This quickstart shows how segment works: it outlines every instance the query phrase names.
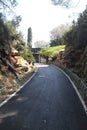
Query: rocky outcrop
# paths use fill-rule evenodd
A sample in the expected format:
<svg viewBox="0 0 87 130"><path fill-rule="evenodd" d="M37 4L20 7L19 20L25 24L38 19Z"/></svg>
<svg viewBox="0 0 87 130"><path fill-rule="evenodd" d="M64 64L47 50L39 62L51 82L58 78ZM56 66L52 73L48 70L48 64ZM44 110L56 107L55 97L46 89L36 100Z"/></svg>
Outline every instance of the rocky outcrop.
<svg viewBox="0 0 87 130"><path fill-rule="evenodd" d="M16 49L12 48L11 55L11 59L10 57L11 61L11 62L15 69L18 74L25 73L29 71L30 70L30 66L28 62L26 60L25 61L23 57L21 57Z"/></svg>
<svg viewBox="0 0 87 130"><path fill-rule="evenodd" d="M7 57L6 59L6 55L3 57L0 56L0 102L1 102L8 97L9 97L9 95L16 91L17 91L17 90L19 86L18 86L22 78L23 77L29 73L30 75L30 72L33 68L33 66L31 65L19 55L18 51L13 48L11 48L10 59L10 61Z"/></svg>
<svg viewBox="0 0 87 130"><path fill-rule="evenodd" d="M83 49L79 50L81 49L77 50L72 47L68 47L64 52L60 52L58 55L56 63L57 62L59 64L60 64L69 69L75 73L79 76L83 78L87 78L87 47Z"/></svg>
<svg viewBox="0 0 87 130"><path fill-rule="evenodd" d="M0 67L1 73L5 74L8 69L16 78L17 80L20 76L20 74L24 74L23 75L28 72L29 72L31 68L31 64L30 66L29 64L26 60L22 59L24 58L20 56L18 51L14 48L12 46L10 56L10 60L9 60L5 57L0 57L0 63L1 61Z"/></svg>

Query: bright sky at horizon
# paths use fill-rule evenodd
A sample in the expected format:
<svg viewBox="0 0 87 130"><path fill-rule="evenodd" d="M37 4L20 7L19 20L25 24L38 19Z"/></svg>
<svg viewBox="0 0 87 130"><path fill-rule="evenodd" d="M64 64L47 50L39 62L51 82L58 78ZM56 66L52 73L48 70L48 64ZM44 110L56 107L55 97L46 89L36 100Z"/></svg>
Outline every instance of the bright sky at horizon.
<svg viewBox="0 0 87 130"><path fill-rule="evenodd" d="M18 6L16 10L17 15L21 15L22 17L22 21L20 25L20 29L23 33L26 39L27 35L27 31L30 26L32 28L33 38L33 42L41 40L49 41L50 36L50 32L51 30L59 25L64 24L71 23L72 20L77 18L77 14L82 12L86 7L86 5L87 1L85 0L80 0L80 2L78 6L74 8L68 9L63 8L59 6L56 6L52 5L51 0L18 0L19 5Z"/></svg>

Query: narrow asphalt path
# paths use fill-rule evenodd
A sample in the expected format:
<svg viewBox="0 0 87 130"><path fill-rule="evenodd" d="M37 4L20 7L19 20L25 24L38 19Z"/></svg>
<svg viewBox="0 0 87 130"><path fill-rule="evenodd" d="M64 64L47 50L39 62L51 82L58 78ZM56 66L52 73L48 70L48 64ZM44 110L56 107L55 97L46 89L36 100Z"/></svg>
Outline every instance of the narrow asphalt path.
<svg viewBox="0 0 87 130"><path fill-rule="evenodd" d="M87 117L84 110L82 105L71 83L67 77L59 70L52 66L40 66L38 71L34 78L29 82L10 100L3 106L0 109L0 130L87 130Z"/></svg>

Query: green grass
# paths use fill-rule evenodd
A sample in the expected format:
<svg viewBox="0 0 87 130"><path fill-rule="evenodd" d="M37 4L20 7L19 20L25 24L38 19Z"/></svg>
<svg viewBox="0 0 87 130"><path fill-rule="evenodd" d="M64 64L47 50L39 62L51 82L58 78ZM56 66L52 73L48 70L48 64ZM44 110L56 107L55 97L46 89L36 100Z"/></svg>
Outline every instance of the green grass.
<svg viewBox="0 0 87 130"><path fill-rule="evenodd" d="M43 50L39 52L42 56L54 57L57 56L59 52L64 50L65 49L65 45L58 45L60 46L51 47L44 49Z"/></svg>

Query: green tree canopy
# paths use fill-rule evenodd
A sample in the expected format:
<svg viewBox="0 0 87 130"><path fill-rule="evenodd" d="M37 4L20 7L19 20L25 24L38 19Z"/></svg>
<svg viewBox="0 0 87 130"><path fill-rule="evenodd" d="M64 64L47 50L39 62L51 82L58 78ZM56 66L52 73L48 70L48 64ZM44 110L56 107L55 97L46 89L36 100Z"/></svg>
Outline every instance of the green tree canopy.
<svg viewBox="0 0 87 130"><path fill-rule="evenodd" d="M67 45L71 45L75 48L80 49L78 48L82 49L80 48L85 48L87 45L87 6L86 8L83 12L83 13L80 14L76 23L73 23L73 24L69 31L64 34L64 40Z"/></svg>
<svg viewBox="0 0 87 130"><path fill-rule="evenodd" d="M9 43L10 37L10 35L9 30L5 24L2 18L0 18L0 58L3 57L5 57L9 59L9 55L11 50L10 45L10 41Z"/></svg>

